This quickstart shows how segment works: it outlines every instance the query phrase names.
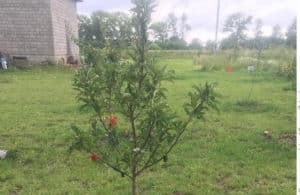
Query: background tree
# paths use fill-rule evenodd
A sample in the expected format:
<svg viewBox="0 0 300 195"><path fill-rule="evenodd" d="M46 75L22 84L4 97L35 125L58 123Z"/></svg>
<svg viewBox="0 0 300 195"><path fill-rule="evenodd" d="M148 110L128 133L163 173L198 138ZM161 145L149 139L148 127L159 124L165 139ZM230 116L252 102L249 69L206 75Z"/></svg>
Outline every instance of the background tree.
<svg viewBox="0 0 300 195"><path fill-rule="evenodd" d="M189 25L187 23L187 17L184 13L180 19L180 23L179 27L180 31L179 33L177 29L178 23L178 18L172 13L170 13L167 18L166 22L159 22L153 23L150 27L151 31L156 43L162 48L164 49L183 50L188 49L187 44L187 43L184 38L187 31L191 29Z"/></svg>
<svg viewBox="0 0 300 195"><path fill-rule="evenodd" d="M118 58L111 58L110 55L115 53L108 52L108 56L104 55L105 59L91 66L85 66L76 73L74 85L78 93L77 98L87 107L92 108L94 115L90 122L90 129L86 130L82 130L74 126L73 129L76 134L75 142L72 148L84 150L91 153L91 160L97 162L105 164L121 174L121 176L130 178L132 185L132 195L138 194L137 185L137 177L141 175L144 171L162 161L168 161L168 155L179 141L193 119L202 119L206 110L211 107L215 108L216 100L212 84L206 84L202 86L194 87L194 92L189 93L190 101L184 105L184 109L186 113L186 117L180 117L175 113L171 109L168 105L165 89L162 84L163 81L172 79L172 74L166 68L154 65L155 60L148 55L148 29L153 9L155 4L153 0L131 0L135 7L132 9L133 17L133 23L135 30L133 42L134 48L134 52L129 56L133 59L125 63ZM108 51L112 51L109 47L104 49Z"/></svg>
<svg viewBox="0 0 300 195"><path fill-rule="evenodd" d="M236 13L231 15L230 15L225 22L225 24L223 28L223 32L227 32L232 33L228 36L231 36L234 42L234 55L235 59L238 55L238 51L240 50L240 45L241 41L245 40L246 36L245 31L247 30L248 26L251 22L252 18L251 16L244 16L244 15L240 13Z"/></svg>
<svg viewBox="0 0 300 195"><path fill-rule="evenodd" d="M211 40L208 40L206 43L206 47L205 45L206 50L207 50L211 53L215 52L214 51L215 46L215 42Z"/></svg>
<svg viewBox="0 0 300 195"><path fill-rule="evenodd" d="M287 38L286 43L286 44L292 48L296 49L297 45L297 20L295 17L292 23L288 28L286 35Z"/></svg>
<svg viewBox="0 0 300 195"><path fill-rule="evenodd" d="M103 55L110 56L110 58L119 58L125 55L123 51L127 49L131 44L133 36L132 23L131 18L126 14L121 12L111 13L100 11L92 13L91 17L83 16L79 16L79 44L81 53L84 57L84 62L88 64L94 64L102 58L103 60Z"/></svg>
<svg viewBox="0 0 300 195"><path fill-rule="evenodd" d="M187 23L187 19L188 19L186 14L184 13L183 13L180 19L181 19L180 22L181 20L180 27L180 37L183 41L185 38L185 36L187 32L191 30L191 26Z"/></svg>
<svg viewBox="0 0 300 195"><path fill-rule="evenodd" d="M176 37L172 37L167 40L163 46L164 49L175 50L183 50L187 49L187 43L186 41L182 39L177 36Z"/></svg>
<svg viewBox="0 0 300 195"><path fill-rule="evenodd" d="M270 38L271 44L275 45L279 45L284 43L282 31L281 33L281 27L278 25L274 25L276 26L273 26L272 34Z"/></svg>
<svg viewBox="0 0 300 195"><path fill-rule="evenodd" d="M150 28L152 32L154 38L159 44L161 46L164 44L168 37L168 27L167 23L163 22L158 22L151 24Z"/></svg>
<svg viewBox="0 0 300 195"><path fill-rule="evenodd" d="M177 25L178 19L175 15L174 13L171 13L168 15L167 22L169 34L169 37L178 37Z"/></svg>
<svg viewBox="0 0 300 195"><path fill-rule="evenodd" d="M233 49L234 47L234 38L231 36L229 36L221 40L220 47L220 49L225 50L229 49Z"/></svg>
<svg viewBox="0 0 300 195"><path fill-rule="evenodd" d="M104 46L103 41L103 34L102 30L100 26L100 21L96 21L91 19L92 18L84 15L80 15L79 17L78 15L79 27L79 39L81 40L85 40L83 41L88 42L91 44L95 47L99 47L100 48Z"/></svg>
<svg viewBox="0 0 300 195"><path fill-rule="evenodd" d="M194 38L194 40L193 38L190 44L189 45L190 50L191 49L198 50L202 50L203 46L201 42L198 38Z"/></svg>
<svg viewBox="0 0 300 195"><path fill-rule="evenodd" d="M89 40L87 39L92 38L93 34L93 31L91 27L92 27L91 22L91 21L90 17L83 15L79 15L78 18L79 31L79 35L80 39Z"/></svg>
<svg viewBox="0 0 300 195"><path fill-rule="evenodd" d="M86 16L79 16L79 37L81 41L89 42L93 46L99 48L103 48L108 42L122 48L127 47L131 43L132 33L132 27L131 18L126 14L121 12L111 13L106 12L102 11L98 11L93 13L90 17Z"/></svg>

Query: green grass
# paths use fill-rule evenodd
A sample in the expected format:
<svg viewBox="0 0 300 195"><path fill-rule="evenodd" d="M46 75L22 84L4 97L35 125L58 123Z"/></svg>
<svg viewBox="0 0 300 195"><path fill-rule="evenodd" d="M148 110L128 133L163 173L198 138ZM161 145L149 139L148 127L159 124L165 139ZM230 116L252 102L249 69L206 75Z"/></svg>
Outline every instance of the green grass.
<svg viewBox="0 0 300 195"><path fill-rule="evenodd" d="M218 83L216 90L220 95L219 114L213 111L207 113L205 122L198 121L193 124L190 131L186 133L179 144L170 155L168 163L162 163L146 172L139 179L139 189L141 193L146 195L171 194L295 194L296 188L296 150L295 143L282 140L282 135L286 133L295 134L296 124L295 108L296 94L293 90L286 91L282 89L289 85L288 81L268 73L261 73L257 75L249 74L244 71L228 73L223 70L211 72L200 72L193 64L193 59L184 58L178 59L163 59L161 63L176 71L177 75L173 84L166 83L171 106L179 113L183 113L181 106L187 99L187 94L192 85L210 81ZM75 101L75 92L72 88L72 78L75 71L58 68L51 68L41 69L37 68L32 70L0 72L0 149L7 149L11 151L10 157L0 162L0 194L130 194L130 185L129 181L103 165L92 163L88 158L88 154L78 152L68 153L68 148L72 141L73 134L70 127L72 123L85 127L89 119L89 113L79 111L80 104ZM271 131L271 139L261 136L264 130ZM253 82L254 84L250 102L246 101Z"/></svg>

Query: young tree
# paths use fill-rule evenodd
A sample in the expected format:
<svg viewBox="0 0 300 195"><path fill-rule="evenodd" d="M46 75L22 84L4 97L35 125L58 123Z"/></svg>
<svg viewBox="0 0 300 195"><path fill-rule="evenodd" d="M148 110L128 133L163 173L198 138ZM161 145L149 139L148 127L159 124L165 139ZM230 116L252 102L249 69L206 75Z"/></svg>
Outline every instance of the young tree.
<svg viewBox="0 0 300 195"><path fill-rule="evenodd" d="M73 129L76 134L76 140L73 145L73 149L80 149L91 153L90 160L104 164L130 179L132 184L132 195L138 194L137 185L137 177L141 175L145 170L159 163L159 162L168 160L168 155L179 141L193 119L202 119L206 110L210 107L215 108L216 100L212 84L206 84L202 86L196 87L194 92L189 93L190 102L184 105L187 116L183 118L178 116L172 111L168 104L165 91L166 91L161 82L171 78L171 73L164 68L159 67L155 65L155 61L148 56L147 48L148 28L152 12L154 8L154 0L131 0L135 7L132 9L133 15L133 22L135 29L135 47L134 52L131 56L132 60L125 63L109 60L112 58L107 58L99 63L92 66L86 66L79 70L75 77L74 86L78 93L77 97L84 105L92 109L95 114L90 121L90 130L82 130L74 126Z"/></svg>
<svg viewBox="0 0 300 195"><path fill-rule="evenodd" d="M240 45L241 41L245 40L246 36L245 31L246 31L248 27L247 26L251 23L252 17L250 16L244 16L244 15L240 13L236 13L231 15L227 18L227 19L223 28L223 32L227 32L232 33L229 35L233 38L234 44L234 55L235 59L238 55L238 51L240 50Z"/></svg>
<svg viewBox="0 0 300 195"><path fill-rule="evenodd" d="M286 34L287 40L286 39L286 44L292 48L296 49L297 45L297 23L296 25L297 21L296 18L295 18L288 28L288 30Z"/></svg>
<svg viewBox="0 0 300 195"><path fill-rule="evenodd" d="M255 31L254 46L255 50L256 48L257 58L260 59L261 59L262 55L262 51L264 47L264 44L262 34L263 34L262 29L262 24L263 24L261 19L257 19L255 22Z"/></svg>

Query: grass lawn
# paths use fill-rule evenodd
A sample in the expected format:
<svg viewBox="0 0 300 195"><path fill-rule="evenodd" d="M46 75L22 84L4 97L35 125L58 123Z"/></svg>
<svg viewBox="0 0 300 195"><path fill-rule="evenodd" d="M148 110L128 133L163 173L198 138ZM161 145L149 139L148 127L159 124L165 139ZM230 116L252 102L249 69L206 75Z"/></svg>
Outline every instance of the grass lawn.
<svg viewBox="0 0 300 195"><path fill-rule="evenodd" d="M283 91L290 83L283 78L277 77L269 73L249 74L245 71L227 73L223 70L214 72L200 72L193 64L193 59L164 59L161 63L176 71L176 78L173 84L167 83L170 105L181 114L181 105L185 102L187 93L193 84L198 84L206 81L213 81L218 83L216 91L220 94L219 114L213 111L207 113L205 122L195 122L169 157L169 163L162 163L147 171L139 179L139 190L141 194L152 195L164 194L168 195L235 194L296 194L296 145L294 140L296 125L296 93L292 91ZM72 78L75 71L58 68L37 69L31 70L0 72L0 149L7 149L11 151L10 157L0 162L0 194L130 194L131 187L128 179L122 177L107 167L91 162L88 154L78 152L68 153L68 148L72 141L73 134L70 127L72 123L85 128L89 119L89 113L79 111L79 104L75 100L75 92L72 88ZM255 104L243 105L253 85L251 98ZM271 131L271 137L264 137L261 133L265 130Z"/></svg>

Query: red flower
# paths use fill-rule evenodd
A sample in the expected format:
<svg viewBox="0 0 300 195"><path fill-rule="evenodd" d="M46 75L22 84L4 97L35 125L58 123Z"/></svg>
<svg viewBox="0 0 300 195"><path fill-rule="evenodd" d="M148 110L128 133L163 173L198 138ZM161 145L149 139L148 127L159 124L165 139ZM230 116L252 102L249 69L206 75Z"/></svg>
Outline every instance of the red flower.
<svg viewBox="0 0 300 195"><path fill-rule="evenodd" d="M229 66L230 67L226 67L226 72L232 72L233 70L233 68Z"/></svg>
<svg viewBox="0 0 300 195"><path fill-rule="evenodd" d="M99 158L97 154L91 154L90 159L92 161L97 161Z"/></svg>
<svg viewBox="0 0 300 195"><path fill-rule="evenodd" d="M110 124L114 126L116 126L118 122L117 119L117 117L113 116L112 115L109 119Z"/></svg>

